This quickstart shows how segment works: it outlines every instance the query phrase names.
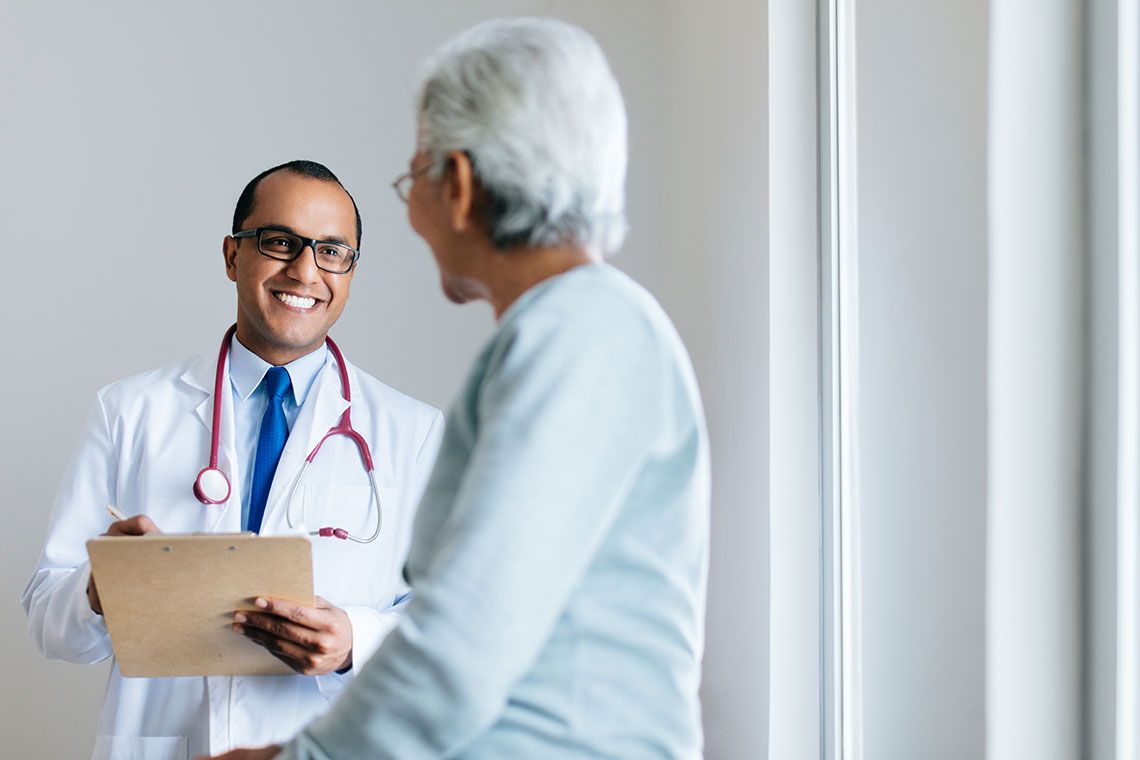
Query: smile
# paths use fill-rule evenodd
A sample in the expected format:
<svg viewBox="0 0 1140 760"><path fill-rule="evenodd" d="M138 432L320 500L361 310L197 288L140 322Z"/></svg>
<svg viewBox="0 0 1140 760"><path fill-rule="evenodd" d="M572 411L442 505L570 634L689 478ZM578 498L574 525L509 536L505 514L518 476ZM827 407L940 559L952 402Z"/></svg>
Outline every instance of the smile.
<svg viewBox="0 0 1140 760"><path fill-rule="evenodd" d="M303 297L281 292L274 292L274 296L281 302L288 306L301 309L311 309L316 305L317 299L310 297Z"/></svg>

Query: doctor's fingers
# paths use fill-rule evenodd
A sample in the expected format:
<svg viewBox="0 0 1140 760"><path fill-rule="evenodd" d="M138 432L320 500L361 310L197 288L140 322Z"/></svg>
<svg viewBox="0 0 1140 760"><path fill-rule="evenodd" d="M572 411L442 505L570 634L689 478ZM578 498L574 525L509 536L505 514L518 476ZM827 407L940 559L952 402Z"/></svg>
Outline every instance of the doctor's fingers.
<svg viewBox="0 0 1140 760"><path fill-rule="evenodd" d="M124 520L119 520L112 523L104 535L112 536L119 535L125 535L136 536L154 533L161 533L158 527L151 518L145 515L137 515Z"/></svg>
<svg viewBox="0 0 1140 760"><path fill-rule="evenodd" d="M277 616L252 612L238 612L234 617L235 624L241 625L247 636L251 630L262 631L277 638L295 643L309 650L319 653L331 651L333 638L329 633L293 623Z"/></svg>
<svg viewBox="0 0 1140 760"><path fill-rule="evenodd" d="M272 615L311 629L318 630L330 627L335 618L330 612L333 608L323 608L319 605L323 600L317 596L318 607L312 607L286 600L260 597L255 599L255 606Z"/></svg>
<svg viewBox="0 0 1140 760"><path fill-rule="evenodd" d="M330 667L326 655L320 654L292 641L275 636L268 632L255 628L245 627L241 633L256 643L264 647L272 654L298 673L305 675L318 675L333 671L335 666Z"/></svg>

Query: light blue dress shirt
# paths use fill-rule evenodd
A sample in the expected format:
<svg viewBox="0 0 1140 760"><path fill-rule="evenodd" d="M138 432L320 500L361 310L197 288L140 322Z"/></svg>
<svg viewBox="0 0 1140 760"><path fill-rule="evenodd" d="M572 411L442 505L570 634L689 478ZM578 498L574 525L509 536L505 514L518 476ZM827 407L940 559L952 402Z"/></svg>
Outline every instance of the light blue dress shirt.
<svg viewBox="0 0 1140 760"><path fill-rule="evenodd" d="M621 758L699 758L703 744L698 696L708 555L709 465L705 421L690 361L672 325L652 296L618 270L600 263L577 268L533 287L506 311L454 404L440 453L417 514L406 570L415 593L404 618L325 716L313 721L279 758L468 758Z"/></svg>
<svg viewBox="0 0 1140 760"><path fill-rule="evenodd" d="M243 530L248 526L249 505L252 488L253 466L260 425L268 400L268 394L262 383L265 374L273 366L242 345L235 335L231 340L229 359L229 372L233 396L235 424L235 443L242 480L241 489ZM328 356L327 346L323 342L320 348L284 366L290 377L292 393L286 395L283 408L290 432L308 395Z"/></svg>

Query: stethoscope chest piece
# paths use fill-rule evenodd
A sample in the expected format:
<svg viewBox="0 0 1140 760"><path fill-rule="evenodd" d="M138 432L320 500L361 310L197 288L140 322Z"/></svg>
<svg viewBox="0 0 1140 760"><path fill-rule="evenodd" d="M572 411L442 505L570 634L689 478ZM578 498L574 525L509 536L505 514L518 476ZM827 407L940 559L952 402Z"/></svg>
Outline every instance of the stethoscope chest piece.
<svg viewBox="0 0 1140 760"><path fill-rule="evenodd" d="M229 499L231 488L228 478L220 469L213 467L206 467L199 472L193 488L194 494L198 500L204 504L211 505L223 504Z"/></svg>

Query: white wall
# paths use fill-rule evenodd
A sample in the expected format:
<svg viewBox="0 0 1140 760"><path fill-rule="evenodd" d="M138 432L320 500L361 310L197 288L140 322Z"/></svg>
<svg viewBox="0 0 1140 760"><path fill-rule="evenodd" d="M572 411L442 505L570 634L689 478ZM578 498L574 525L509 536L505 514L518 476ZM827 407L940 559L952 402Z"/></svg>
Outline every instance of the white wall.
<svg viewBox="0 0 1140 760"><path fill-rule="evenodd" d="M987 316L986 172L988 3L982 0L916 4L902 0L859 0L857 7L859 259L862 508L864 756L876 760L979 760L985 753L985 647L984 628L987 458L986 384Z"/></svg>
<svg viewBox="0 0 1140 760"><path fill-rule="evenodd" d="M52 496L96 388L119 377L214 347L234 313L232 286L222 275L219 250L240 187L261 169L291 158L312 158L328 164L355 194L364 217L363 259L349 308L334 332L353 360L403 390L444 407L493 323L486 307L450 307L439 294L429 254L408 228L388 182L404 167L412 147L412 88L418 63L442 39L482 18L512 13L553 14L583 25L600 39L622 84L630 115L629 244L615 261L657 293L690 344L706 400L714 445L714 517L705 702L709 758L755 756L765 744L767 707L766 250L765 5L737 0L700 4L646 0L491 0L314 4L301 2L44 4L23 0L0 5L5 44L0 49L1 234L9 267L34 244L50 262L13 270L0 313L4 342L14 348L11 364L35 373L4 373L0 393L8 402L0 452L10 511L23 517L0 556L0 588L8 602L0 627L7 668L0 694L0 727L9 755L33 758L80 757L89 751L106 668L44 662L31 644L17 599L37 554ZM267 116L255 106L260 97L290 104L290 117Z"/></svg>

